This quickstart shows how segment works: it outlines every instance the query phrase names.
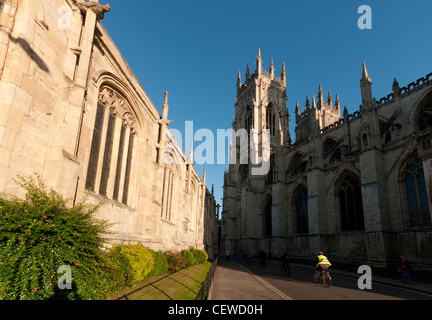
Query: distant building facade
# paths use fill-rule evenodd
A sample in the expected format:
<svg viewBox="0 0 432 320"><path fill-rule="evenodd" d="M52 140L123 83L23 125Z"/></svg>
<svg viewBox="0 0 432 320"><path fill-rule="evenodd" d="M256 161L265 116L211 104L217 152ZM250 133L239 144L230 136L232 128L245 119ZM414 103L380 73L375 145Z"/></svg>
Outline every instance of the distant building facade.
<svg viewBox="0 0 432 320"><path fill-rule="evenodd" d="M395 78L392 93L377 101L372 94L372 82L364 63L360 83L362 101L359 110L351 114L341 108L339 97L324 93L320 84L317 96L307 97L304 108L300 109L298 101L295 110L295 142L290 137L287 105L285 65L280 76L275 78L273 60L268 71L263 70L260 51L257 57L255 73L251 74L248 65L244 84L239 73L233 130L255 128L261 140L262 129L268 129L270 134L270 170L265 176L251 175L252 163L241 163L238 151L236 163L230 165L224 177L224 192L222 218L222 250L229 249L235 254L266 252L269 256L279 256L286 252L294 257L307 258L314 257L318 251L323 251L335 261L385 266L394 262L401 254L421 268L432 268L432 226L431 222L432 174L432 73L401 88Z"/></svg>
<svg viewBox="0 0 432 320"><path fill-rule="evenodd" d="M89 193L89 200L95 203L105 200L97 215L114 223L110 241L125 243L141 243L156 250L180 250L192 247L203 249L206 232L205 211L215 212L216 205L204 182L170 133L168 115L168 93L166 93L161 116L145 92L100 21L111 8L96 1L70 0L35 0L29 1L5 0L0 3L0 192L22 196L23 192L13 180L18 175L26 177L39 173L47 186L61 193L73 204ZM176 159L172 164L164 159Z"/></svg>

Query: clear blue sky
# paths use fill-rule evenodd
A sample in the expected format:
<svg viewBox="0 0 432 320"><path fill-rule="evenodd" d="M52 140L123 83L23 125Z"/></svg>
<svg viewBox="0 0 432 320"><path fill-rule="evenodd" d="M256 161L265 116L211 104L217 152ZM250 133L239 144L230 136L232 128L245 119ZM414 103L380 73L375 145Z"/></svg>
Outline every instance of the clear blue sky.
<svg viewBox="0 0 432 320"><path fill-rule="evenodd" d="M339 94L342 106L346 106L351 114L361 104L359 83L362 63L364 59L373 83L373 96L378 99L390 93L394 76L402 87L432 71L432 0L402 0L383 1L331 0L326 1L262 0L160 0L148 1L100 0L101 4L110 3L112 8L102 22L156 107L161 112L164 91L169 91L169 119L175 120L169 127L184 131L186 121L193 121L194 129L207 128L213 131L231 128L236 90L237 72L241 71L243 81L247 63L254 73L257 50L261 49L264 69L268 70L272 57L276 68L275 75L280 76L282 61L286 64L287 78L288 110L291 117L290 126L292 137L294 141L294 111L296 100L304 107L306 95L317 95L320 82L325 93ZM222 206L223 172L228 165L195 165L200 176L206 166L208 189L214 183L216 199ZM357 12L360 5L369 5L372 10L372 30L360 30L356 23L362 15ZM188 153L190 142L183 141L183 149ZM195 147L202 142L196 140Z"/></svg>

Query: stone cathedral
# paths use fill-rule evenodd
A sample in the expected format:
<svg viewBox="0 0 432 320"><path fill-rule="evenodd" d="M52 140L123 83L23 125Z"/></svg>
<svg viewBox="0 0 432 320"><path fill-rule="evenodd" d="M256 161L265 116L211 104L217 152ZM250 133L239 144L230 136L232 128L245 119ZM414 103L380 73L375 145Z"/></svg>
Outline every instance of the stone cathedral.
<svg viewBox="0 0 432 320"><path fill-rule="evenodd" d="M72 0L1 0L0 5L0 192L23 197L23 192L13 180L18 174L26 178L38 173L46 185L61 193L72 205L88 194L90 202L99 203L103 198L104 202L98 213L99 217L114 223L110 241L125 243L141 243L156 250L179 250L191 248L206 249L211 258L217 253L217 215L214 194L207 189L205 171L201 178L186 155L170 133L168 115L168 93L166 93L161 115L140 84L101 22L111 8L96 1ZM170 156L178 160L171 164L163 159Z"/></svg>
<svg viewBox="0 0 432 320"><path fill-rule="evenodd" d="M351 114L341 106L338 95L325 94L320 84L317 93L307 97L303 108L297 102L295 109L295 139L290 137L289 126L290 116L287 107L286 69L283 64L280 77L276 77L272 59L269 71L263 69L260 51L258 51L255 71L252 75L247 65L244 83L238 74L233 131L254 128L259 134L266 128L270 135L270 169L266 175L251 175L253 163L237 161L231 163L224 177L224 192L222 218L222 250L230 249L233 254L256 254L262 250L269 256L277 257L285 253L298 258L313 258L320 249L333 261L372 265L384 267L395 262L403 254L419 268L432 269L432 226L431 222L432 176L432 72L402 87L395 78L390 94L377 100L372 95L372 81L364 62L360 75L361 104L358 110Z"/></svg>

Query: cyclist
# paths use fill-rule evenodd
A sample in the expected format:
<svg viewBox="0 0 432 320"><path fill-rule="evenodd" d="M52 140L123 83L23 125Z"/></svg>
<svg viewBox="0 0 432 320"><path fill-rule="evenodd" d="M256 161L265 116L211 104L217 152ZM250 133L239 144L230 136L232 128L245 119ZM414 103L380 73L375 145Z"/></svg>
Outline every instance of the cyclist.
<svg viewBox="0 0 432 320"><path fill-rule="evenodd" d="M316 259L316 264L317 268L316 269L321 275L322 271L327 271L328 267L332 266L331 265L331 264L326 256L325 257L322 251L320 251Z"/></svg>

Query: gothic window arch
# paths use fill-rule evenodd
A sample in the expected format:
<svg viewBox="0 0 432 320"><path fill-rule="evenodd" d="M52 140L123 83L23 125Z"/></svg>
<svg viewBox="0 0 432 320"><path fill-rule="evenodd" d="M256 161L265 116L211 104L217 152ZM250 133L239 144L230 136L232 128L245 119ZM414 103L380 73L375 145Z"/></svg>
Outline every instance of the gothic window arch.
<svg viewBox="0 0 432 320"><path fill-rule="evenodd" d="M239 170L240 176L242 181L246 181L249 177L249 164L241 164L239 168Z"/></svg>
<svg viewBox="0 0 432 320"><path fill-rule="evenodd" d="M174 165L165 165L164 169L164 173L162 191L161 217L166 220L172 220L172 215L173 209L172 211L173 199L173 188L175 175L175 171Z"/></svg>
<svg viewBox="0 0 432 320"><path fill-rule="evenodd" d="M307 161L304 161L305 156L304 155L300 153L296 153L293 157L288 168L288 171L291 171L291 176L294 177L304 173L307 169Z"/></svg>
<svg viewBox="0 0 432 320"><path fill-rule="evenodd" d="M304 185L299 185L296 189L293 194L293 200L292 200L295 213L296 229L296 233L301 234L309 233L308 220L307 194L307 189Z"/></svg>
<svg viewBox="0 0 432 320"><path fill-rule="evenodd" d="M351 172L344 174L336 188L336 197L339 204L340 218L340 226L342 231L364 230L364 215L362 201L361 183L359 178Z"/></svg>
<svg viewBox="0 0 432 320"><path fill-rule="evenodd" d="M408 213L408 223L410 227L414 227L431 226L431 219L425 178L422 161L416 154L409 163L405 167L402 174L402 178L406 198L406 202Z"/></svg>
<svg viewBox="0 0 432 320"><path fill-rule="evenodd" d="M254 118L253 109L249 106L247 106L245 116L245 129L249 131L253 126Z"/></svg>
<svg viewBox="0 0 432 320"><path fill-rule="evenodd" d="M323 157L325 158L330 155L329 161L330 165L342 158L342 153L341 148L338 147L339 143L335 139L331 138L327 138L323 143Z"/></svg>
<svg viewBox="0 0 432 320"><path fill-rule="evenodd" d="M420 108L419 116L417 122L418 130L424 130L430 128L432 128L432 94L431 92L422 103L422 104Z"/></svg>
<svg viewBox="0 0 432 320"><path fill-rule="evenodd" d="M86 188L106 197L123 203L128 205L128 200L134 143L136 133L135 126L135 119L131 111L131 107L123 96L111 87L103 86L100 90L97 105L88 166L85 187Z"/></svg>
<svg viewBox="0 0 432 320"><path fill-rule="evenodd" d="M270 157L270 166L267 178L267 182L270 184L275 182L278 180L276 166L275 156L273 153Z"/></svg>
<svg viewBox="0 0 432 320"><path fill-rule="evenodd" d="M263 236L272 236L272 198L270 197L269 196L265 203L265 205L263 211Z"/></svg>
<svg viewBox="0 0 432 320"><path fill-rule="evenodd" d="M250 147L251 135L251 131L254 125L254 116L253 109L249 106L247 106L245 114L245 128L247 131L247 135L248 139L247 141L248 145L248 149Z"/></svg>
<svg viewBox="0 0 432 320"><path fill-rule="evenodd" d="M336 146L337 142L335 139L331 138L327 138L323 143L323 156L324 158L333 151L334 147Z"/></svg>
<svg viewBox="0 0 432 320"><path fill-rule="evenodd" d="M269 104L266 109L266 129L268 129L271 136L276 136L277 124L277 119L275 111L272 104Z"/></svg>

